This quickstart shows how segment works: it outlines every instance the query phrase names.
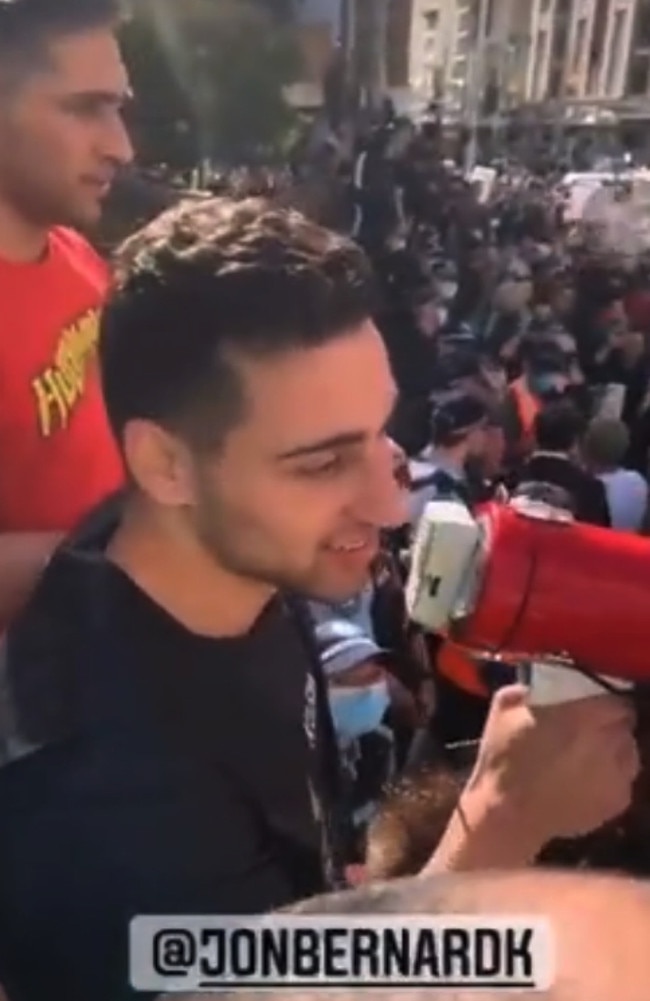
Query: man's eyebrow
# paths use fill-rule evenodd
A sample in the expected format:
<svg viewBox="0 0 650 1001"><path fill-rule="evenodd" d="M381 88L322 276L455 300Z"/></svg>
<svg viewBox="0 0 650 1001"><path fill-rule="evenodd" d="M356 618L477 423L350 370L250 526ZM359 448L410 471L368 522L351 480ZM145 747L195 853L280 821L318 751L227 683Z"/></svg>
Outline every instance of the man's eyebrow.
<svg viewBox="0 0 650 1001"><path fill-rule="evenodd" d="M286 452L279 454L277 458L281 461L314 455L323 452L363 444L368 438L367 432L359 431L351 431L338 434L316 442L297 447Z"/></svg>
<svg viewBox="0 0 650 1001"><path fill-rule="evenodd" d="M79 101L98 104L129 104L133 99L133 91L128 87L123 90L81 90L64 96L64 101L69 102L74 102Z"/></svg>

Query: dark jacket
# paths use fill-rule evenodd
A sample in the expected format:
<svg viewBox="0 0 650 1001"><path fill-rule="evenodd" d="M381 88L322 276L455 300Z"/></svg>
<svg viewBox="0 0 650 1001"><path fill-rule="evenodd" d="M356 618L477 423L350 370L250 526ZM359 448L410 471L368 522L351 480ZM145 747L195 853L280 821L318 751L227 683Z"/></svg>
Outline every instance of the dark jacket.
<svg viewBox="0 0 650 1001"><path fill-rule="evenodd" d="M519 484L534 483L545 483L559 488L567 494L571 503L572 512L578 521L609 528L611 523L605 488L599 480L582 469L568 457L552 454L536 453L524 465L519 477Z"/></svg>

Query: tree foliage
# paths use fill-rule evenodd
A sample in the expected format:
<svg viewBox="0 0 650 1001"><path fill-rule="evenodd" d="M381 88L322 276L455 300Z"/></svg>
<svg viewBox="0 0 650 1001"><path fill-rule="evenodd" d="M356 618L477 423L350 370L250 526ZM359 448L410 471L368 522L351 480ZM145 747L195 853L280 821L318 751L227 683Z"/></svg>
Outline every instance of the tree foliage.
<svg viewBox="0 0 650 1001"><path fill-rule="evenodd" d="M224 162L246 160L261 151L274 151L291 124L292 115L284 96L284 88L299 76L300 65L292 29L293 0L133 0L133 16L124 29L124 49L136 94L134 125L143 156L148 160L196 159L198 155Z"/></svg>

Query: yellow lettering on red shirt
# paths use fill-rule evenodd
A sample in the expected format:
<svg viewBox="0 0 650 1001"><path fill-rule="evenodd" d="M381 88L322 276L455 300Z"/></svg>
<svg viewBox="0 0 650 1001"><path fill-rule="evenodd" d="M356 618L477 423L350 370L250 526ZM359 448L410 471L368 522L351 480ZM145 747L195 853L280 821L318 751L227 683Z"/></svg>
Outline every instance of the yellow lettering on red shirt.
<svg viewBox="0 0 650 1001"><path fill-rule="evenodd" d="M89 364L95 357L99 331L99 310L93 308L64 329L58 339L52 360L32 381L32 389L35 398L37 423L41 434L45 439L68 427L73 411L85 394Z"/></svg>

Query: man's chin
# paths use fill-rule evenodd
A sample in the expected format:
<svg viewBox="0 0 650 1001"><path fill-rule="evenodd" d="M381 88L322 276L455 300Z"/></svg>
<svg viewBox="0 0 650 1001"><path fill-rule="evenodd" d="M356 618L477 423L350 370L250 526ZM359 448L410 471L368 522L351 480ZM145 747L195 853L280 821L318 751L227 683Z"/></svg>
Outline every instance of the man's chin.
<svg viewBox="0 0 650 1001"><path fill-rule="evenodd" d="M104 213L105 199L88 198L71 207L68 216L68 225L74 228L82 230L96 230L99 226L102 220Z"/></svg>
<svg viewBox="0 0 650 1001"><path fill-rule="evenodd" d="M371 582L370 566L366 572L347 579L321 578L306 581L299 591L306 597L313 600L329 604L340 604L356 598Z"/></svg>

